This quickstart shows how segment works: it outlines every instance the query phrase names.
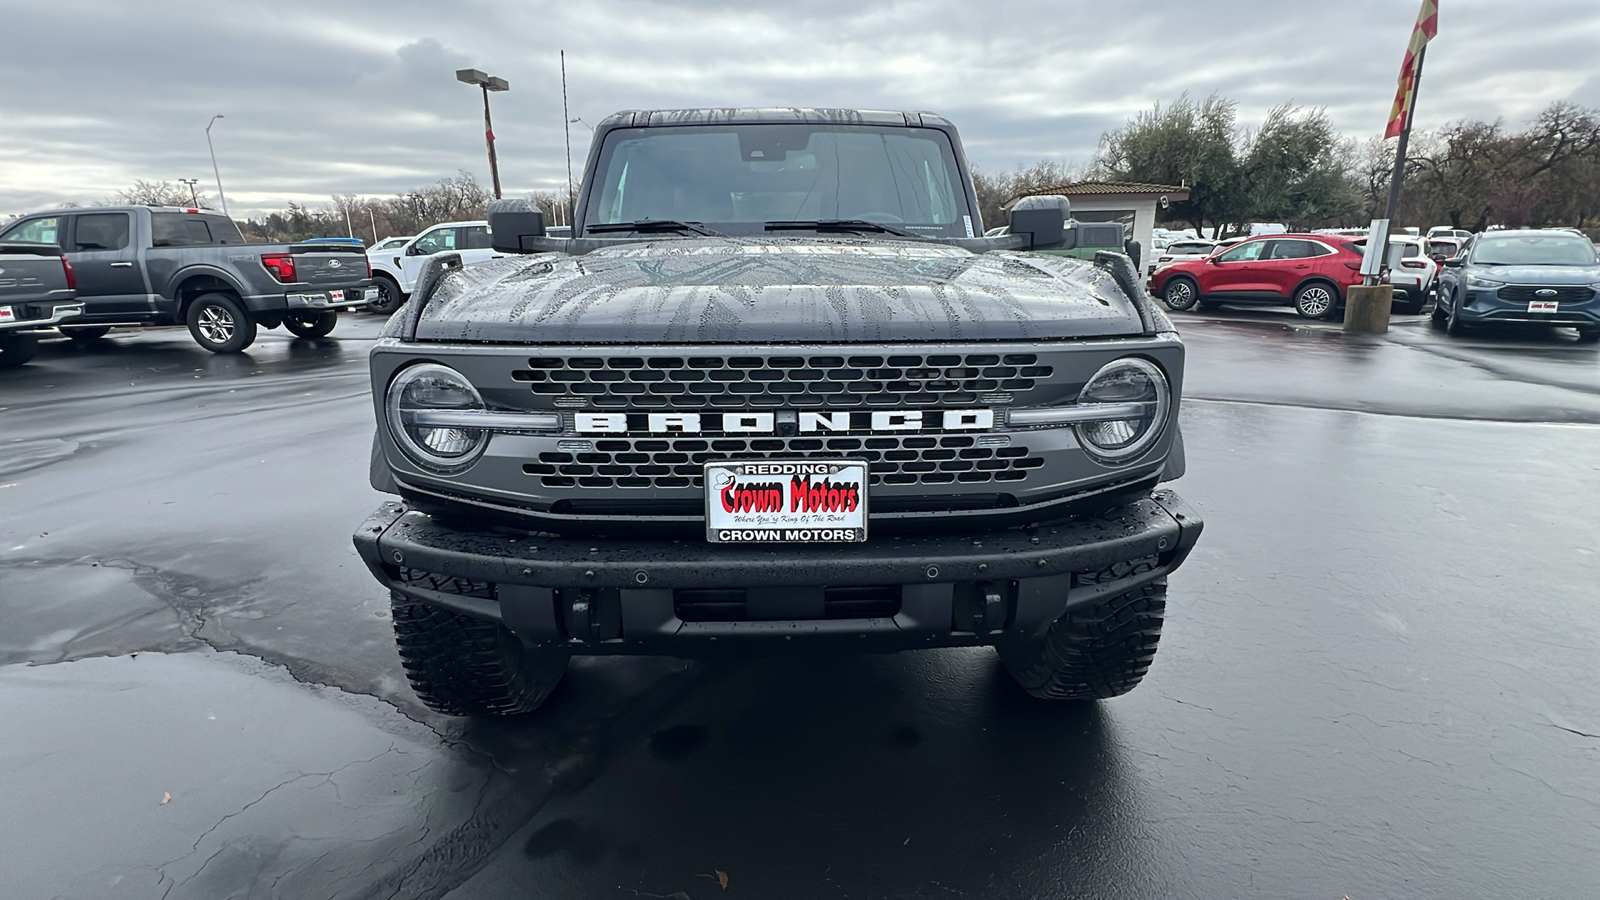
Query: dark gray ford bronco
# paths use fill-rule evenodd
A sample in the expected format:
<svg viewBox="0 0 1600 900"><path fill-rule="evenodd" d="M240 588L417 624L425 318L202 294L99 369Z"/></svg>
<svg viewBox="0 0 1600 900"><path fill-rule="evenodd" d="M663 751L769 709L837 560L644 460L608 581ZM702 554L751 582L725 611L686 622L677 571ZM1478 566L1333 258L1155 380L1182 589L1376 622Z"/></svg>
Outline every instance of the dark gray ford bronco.
<svg viewBox="0 0 1600 900"><path fill-rule="evenodd" d="M394 495L354 535L358 551L390 593L399 652L415 692L430 708L450 714L521 713L542 703L574 654L710 654L827 648L873 651L991 645L1025 691L1044 698L1104 699L1133 689L1153 660L1165 608L1166 580L1200 535L1202 521L1161 483L1183 474L1178 416L1185 348L1124 255L1101 252L1091 262L1025 252L1072 245L1065 198L1028 198L1010 211L1011 235L985 240L961 144L950 122L925 112L722 110L619 112L597 126L569 239L547 237L541 213L522 201L496 203L489 216L494 246L515 256L467 267L447 254L434 259L370 356L377 425L372 484Z"/></svg>

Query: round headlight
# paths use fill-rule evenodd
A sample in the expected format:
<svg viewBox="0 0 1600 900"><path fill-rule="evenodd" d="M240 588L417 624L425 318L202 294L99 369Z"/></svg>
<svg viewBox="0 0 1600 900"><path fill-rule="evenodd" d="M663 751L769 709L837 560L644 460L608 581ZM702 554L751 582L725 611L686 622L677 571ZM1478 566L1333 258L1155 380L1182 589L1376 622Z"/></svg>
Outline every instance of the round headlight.
<svg viewBox="0 0 1600 900"><path fill-rule="evenodd" d="M423 468L443 474L458 472L472 465L487 446L490 433L486 430L424 423L429 411L469 411L486 409L481 396L465 377L446 366L431 363L415 365L404 370L391 382L385 399L389 429L405 455Z"/></svg>
<svg viewBox="0 0 1600 900"><path fill-rule="evenodd" d="M1159 438L1168 415L1170 392L1167 380L1161 369L1149 361L1137 358L1126 358L1114 361L1101 368L1079 394L1078 404L1119 404L1140 410L1127 416L1077 424L1075 428L1080 440L1090 455L1105 463L1127 463L1142 454Z"/></svg>

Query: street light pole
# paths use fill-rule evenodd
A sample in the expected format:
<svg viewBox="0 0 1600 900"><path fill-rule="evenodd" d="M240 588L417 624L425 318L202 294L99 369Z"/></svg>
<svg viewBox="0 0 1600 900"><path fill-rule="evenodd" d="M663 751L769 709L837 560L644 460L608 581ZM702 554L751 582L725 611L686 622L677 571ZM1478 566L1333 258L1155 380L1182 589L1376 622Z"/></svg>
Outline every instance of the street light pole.
<svg viewBox="0 0 1600 900"><path fill-rule="evenodd" d="M210 120L205 130L214 171L214 175L218 188L219 198L222 204L224 214L230 217L224 193L220 179L220 175L217 165L213 144L211 138L211 129L217 119L224 118L224 114L216 114Z"/></svg>
<svg viewBox="0 0 1600 900"><path fill-rule="evenodd" d="M373 238L373 245L378 244L378 239L374 215L371 207L369 205L366 209L369 216L369 222L371 226Z"/></svg>
<svg viewBox="0 0 1600 900"><path fill-rule="evenodd" d="M191 207L199 207L197 196L197 189L198 179L187 179L179 178L179 182L188 186L191 192Z"/></svg>
<svg viewBox="0 0 1600 900"><path fill-rule="evenodd" d="M481 86L483 98L485 134L494 198L501 199L502 195L492 123L490 112L489 92L509 90L509 82L505 79L489 75L481 70L471 69L456 70L456 78L463 83Z"/></svg>

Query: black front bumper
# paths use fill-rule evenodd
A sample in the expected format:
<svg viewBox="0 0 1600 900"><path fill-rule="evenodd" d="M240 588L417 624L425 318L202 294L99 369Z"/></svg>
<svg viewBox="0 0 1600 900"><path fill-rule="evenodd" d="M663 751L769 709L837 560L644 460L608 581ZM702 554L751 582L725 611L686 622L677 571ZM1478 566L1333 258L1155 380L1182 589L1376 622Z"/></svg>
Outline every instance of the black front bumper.
<svg viewBox="0 0 1600 900"><path fill-rule="evenodd" d="M809 647L830 643L870 651L987 644L1036 639L1066 610L1158 581L1180 565L1200 534L1203 522L1174 492L1164 490L1105 513L1054 525L998 532L880 537L862 544L717 546L697 540L585 540L530 533L464 530L444 525L398 501L384 504L354 534L355 547L378 579L393 591L416 600L503 623L529 645L562 644L582 654L658 654L690 656L799 643ZM836 617L825 611L828 592L872 590L893 600L880 616ZM733 616L711 621L687 612L694 597L721 590L716 596L747 596Z"/></svg>

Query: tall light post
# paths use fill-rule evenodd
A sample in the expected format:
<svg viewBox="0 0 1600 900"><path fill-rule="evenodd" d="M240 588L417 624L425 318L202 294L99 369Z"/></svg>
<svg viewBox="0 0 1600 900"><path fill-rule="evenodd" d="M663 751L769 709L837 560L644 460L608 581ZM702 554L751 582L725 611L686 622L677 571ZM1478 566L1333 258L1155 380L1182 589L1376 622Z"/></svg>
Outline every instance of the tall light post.
<svg viewBox="0 0 1600 900"><path fill-rule="evenodd" d="M217 119L224 118L224 114L216 114L210 120L205 130L214 171L214 176L217 184L219 196L223 208L224 214L230 217L224 193L220 179L220 174L217 166L213 143L211 137L211 129Z"/></svg>
<svg viewBox="0 0 1600 900"><path fill-rule="evenodd" d="M376 230L375 218L371 206L367 206L366 211L368 212L373 238L373 245L378 244L377 228Z"/></svg>
<svg viewBox="0 0 1600 900"><path fill-rule="evenodd" d="M181 178L177 180L183 184L187 185L191 193L191 206L198 208L197 189L198 179L189 179Z"/></svg>
<svg viewBox="0 0 1600 900"><path fill-rule="evenodd" d="M484 126L494 197L501 200L502 196L489 103L489 91L509 91L509 84L506 79L491 76L480 70L472 69L456 70L456 76L459 82L481 86L484 108Z"/></svg>

